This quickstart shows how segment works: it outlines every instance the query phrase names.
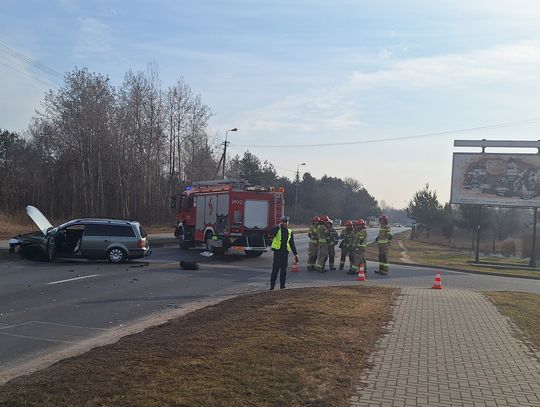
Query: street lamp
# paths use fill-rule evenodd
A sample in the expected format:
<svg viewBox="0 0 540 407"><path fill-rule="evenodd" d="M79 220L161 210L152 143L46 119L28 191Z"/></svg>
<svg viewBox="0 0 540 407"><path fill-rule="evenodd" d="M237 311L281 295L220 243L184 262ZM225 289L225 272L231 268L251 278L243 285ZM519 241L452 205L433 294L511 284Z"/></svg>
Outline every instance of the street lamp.
<svg viewBox="0 0 540 407"><path fill-rule="evenodd" d="M299 178L299 167L302 166L306 165L306 163L301 163L297 165L296 175L296 179L295 198L295 204L294 215L296 219L297 206L298 198L298 188L300 179Z"/></svg>
<svg viewBox="0 0 540 407"><path fill-rule="evenodd" d="M228 143L227 138L228 131L235 132L239 129L235 128L231 128L233 129L226 130L224 145L223 162L223 168L222 175L222 179L225 179L225 173L226 151Z"/></svg>

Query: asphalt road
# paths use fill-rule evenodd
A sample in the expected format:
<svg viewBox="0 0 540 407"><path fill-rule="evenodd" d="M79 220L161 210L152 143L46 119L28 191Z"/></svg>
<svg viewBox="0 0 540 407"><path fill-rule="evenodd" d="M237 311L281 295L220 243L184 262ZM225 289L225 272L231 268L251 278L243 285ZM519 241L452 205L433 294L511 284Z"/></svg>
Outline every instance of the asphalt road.
<svg viewBox="0 0 540 407"><path fill-rule="evenodd" d="M152 255L144 260L115 265L104 262L74 261L59 261L52 263L18 260L0 261L0 382L39 365L38 361L49 358L49 362L61 358L62 351L87 349L97 344L91 341L114 334L120 336L128 332L128 328L143 323L143 327L159 321L159 316L171 315L230 296L268 289L272 254L266 253L258 258L247 258L243 255L214 256L209 258L201 256L202 249L183 250L172 246L153 249ZM445 272L445 284L476 289L510 290L540 292L540 281L470 275L454 272ZM324 273L306 272L307 235L296 235L297 248L300 254L301 273L288 273L288 287L321 285L356 284L354 277L340 270ZM407 266L392 266L389 277L372 274L376 264L369 264L368 284L416 285L431 287L434 270ZM199 262L200 269L193 271L180 270L179 263L180 259ZM379 229L368 229L369 240L373 240Z"/></svg>

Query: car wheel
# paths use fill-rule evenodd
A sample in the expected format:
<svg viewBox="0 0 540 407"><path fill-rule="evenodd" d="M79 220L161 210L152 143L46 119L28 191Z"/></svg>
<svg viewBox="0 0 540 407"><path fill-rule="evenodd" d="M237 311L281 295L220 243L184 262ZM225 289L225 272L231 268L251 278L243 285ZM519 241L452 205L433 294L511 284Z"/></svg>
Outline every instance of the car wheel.
<svg viewBox="0 0 540 407"><path fill-rule="evenodd" d="M263 251L253 250L247 250L245 251L246 257L257 257L261 256L264 252Z"/></svg>
<svg viewBox="0 0 540 407"><path fill-rule="evenodd" d="M109 262L114 263L122 263L126 261L127 257L126 253L122 248L116 247L112 247L114 248L109 249L107 253L107 258Z"/></svg>

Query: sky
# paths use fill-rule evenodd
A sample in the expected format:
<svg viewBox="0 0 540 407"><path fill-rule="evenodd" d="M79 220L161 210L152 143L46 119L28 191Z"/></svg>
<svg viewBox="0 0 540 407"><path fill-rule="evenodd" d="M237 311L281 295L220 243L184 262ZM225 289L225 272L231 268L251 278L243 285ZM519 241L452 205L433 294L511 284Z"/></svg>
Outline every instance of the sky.
<svg viewBox="0 0 540 407"><path fill-rule="evenodd" d="M110 76L113 85L120 85L127 70L145 70L149 62L158 65L163 88L172 85L182 77L212 110L209 133L224 139L226 129L238 128L238 132L228 133L230 155L242 154L247 150L274 165L279 174L293 179L296 169L320 177L324 175L357 179L378 201L397 208L405 207L416 191L428 183L443 203L449 200L453 151L472 151L452 147L455 139L540 140L540 2L536 0L429 0L374 1L352 0L262 0L132 1L109 0L0 0L0 128L24 132L47 90L61 86L61 74L78 66ZM15 50L42 65L39 72L12 56Z"/></svg>

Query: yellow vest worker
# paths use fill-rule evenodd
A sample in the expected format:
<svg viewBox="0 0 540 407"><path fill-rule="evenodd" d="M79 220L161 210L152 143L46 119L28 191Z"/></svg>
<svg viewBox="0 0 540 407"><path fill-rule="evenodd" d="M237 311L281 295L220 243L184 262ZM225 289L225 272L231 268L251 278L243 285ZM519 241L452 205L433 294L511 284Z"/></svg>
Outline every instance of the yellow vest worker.
<svg viewBox="0 0 540 407"><path fill-rule="evenodd" d="M295 261L298 262L297 250L295 246L293 232L288 227L289 218L284 216L281 220L280 225L275 227L272 232L274 236L271 246L271 250L273 251L274 255L272 267L270 290L274 290L278 272L280 275L280 288L285 289L286 276L288 261L288 254L292 251L295 257Z"/></svg>

